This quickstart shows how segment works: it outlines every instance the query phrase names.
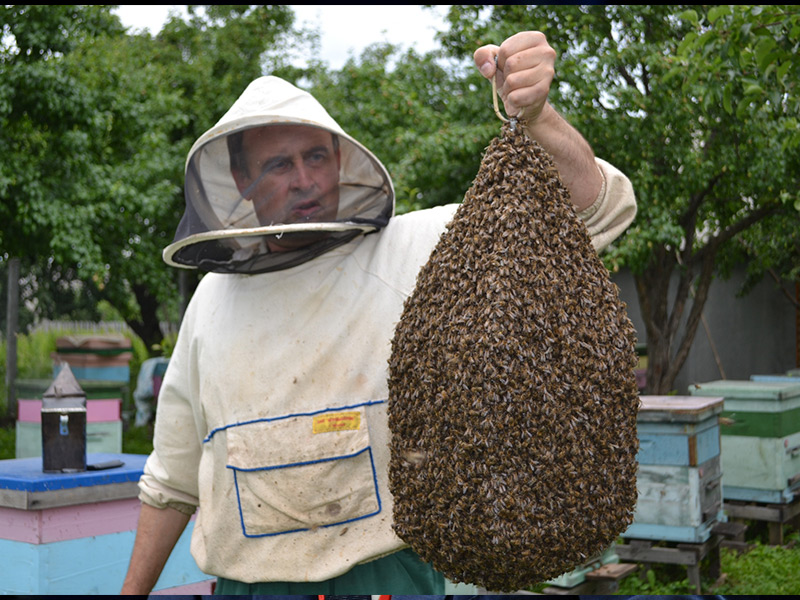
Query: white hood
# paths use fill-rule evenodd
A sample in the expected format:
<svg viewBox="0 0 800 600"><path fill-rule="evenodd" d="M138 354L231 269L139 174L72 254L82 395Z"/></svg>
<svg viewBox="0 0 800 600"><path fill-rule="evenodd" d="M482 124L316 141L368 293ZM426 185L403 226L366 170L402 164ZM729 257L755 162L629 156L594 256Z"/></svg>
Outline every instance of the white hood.
<svg viewBox="0 0 800 600"><path fill-rule="evenodd" d="M348 242L359 235L379 230L387 224L394 211L394 192L389 174L379 160L366 148L346 134L311 95L276 77L262 77L252 82L221 120L197 140L187 158L185 187L186 211L180 223L173 243L164 250L164 260L171 265L220 272L257 273L288 268L302 263L332 248ZM254 202L238 187L232 173L228 136L253 128L287 124L314 127L334 134L338 144L339 159L338 210L335 215L324 220L314 219L273 222L257 215ZM276 251L276 245L294 238L298 240L293 249Z"/></svg>

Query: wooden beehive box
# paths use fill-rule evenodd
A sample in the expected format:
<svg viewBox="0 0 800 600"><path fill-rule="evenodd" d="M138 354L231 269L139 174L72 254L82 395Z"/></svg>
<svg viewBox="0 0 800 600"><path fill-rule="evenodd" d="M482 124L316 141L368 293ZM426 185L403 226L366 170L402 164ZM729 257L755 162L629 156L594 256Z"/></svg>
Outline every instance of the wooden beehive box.
<svg viewBox="0 0 800 600"><path fill-rule="evenodd" d="M710 530L722 517L722 511L719 417L723 409L723 398L696 398L689 396L641 396L642 402L637 421L640 449L637 457L639 464L637 479L638 498L634 522L623 535L628 538L695 543L706 541L710 536Z"/></svg>
<svg viewBox="0 0 800 600"><path fill-rule="evenodd" d="M128 382L130 378L130 369L129 364L133 356L131 342L122 335L90 335L86 336L67 336L58 338L56 342L57 351L53 355L56 371L61 363L67 362L77 378L83 380L96 380Z"/></svg>
<svg viewBox="0 0 800 600"><path fill-rule="evenodd" d="M796 493L800 492L800 382L721 380L692 386L692 396L724 396L721 430L721 447L725 468L723 492L724 499L773 503L787 503L792 501Z"/></svg>

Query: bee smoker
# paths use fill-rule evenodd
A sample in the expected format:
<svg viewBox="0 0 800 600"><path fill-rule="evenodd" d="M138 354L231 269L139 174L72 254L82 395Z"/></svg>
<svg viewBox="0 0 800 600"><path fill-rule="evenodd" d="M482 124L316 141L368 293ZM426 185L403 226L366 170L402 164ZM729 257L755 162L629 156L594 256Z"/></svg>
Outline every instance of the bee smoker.
<svg viewBox="0 0 800 600"><path fill-rule="evenodd" d="M64 473L81 472L86 470L86 427L87 419L86 396L69 367L65 362L51 385L43 395L41 414L43 471L49 473Z"/></svg>

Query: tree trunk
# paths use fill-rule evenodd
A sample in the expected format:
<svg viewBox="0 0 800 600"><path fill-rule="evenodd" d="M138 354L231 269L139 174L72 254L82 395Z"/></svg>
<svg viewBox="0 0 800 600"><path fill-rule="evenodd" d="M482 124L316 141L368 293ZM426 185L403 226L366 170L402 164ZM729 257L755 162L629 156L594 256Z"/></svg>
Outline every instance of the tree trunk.
<svg viewBox="0 0 800 600"><path fill-rule="evenodd" d="M8 265L8 282L6 332L6 377L7 399L7 415L11 421L16 420L17 412L16 383L18 366L17 359L17 338L19 323L19 278L20 262L19 258L11 258Z"/></svg>
<svg viewBox="0 0 800 600"><path fill-rule="evenodd" d="M695 277L695 269L690 266L680 265L665 250L656 253L650 267L643 274L634 276L641 313L646 328L648 364L646 390L647 394L664 395L674 392L674 384L688 357L701 320L703 310L713 278L713 267L715 252L708 252L703 255L699 274ZM679 273L674 296L670 299L670 284L675 273ZM685 317L687 306L689 311Z"/></svg>
<svg viewBox="0 0 800 600"><path fill-rule="evenodd" d="M131 328L143 341L147 349L149 354L153 354L153 348L162 342L163 335L161 331L157 312L159 307L159 304L155 296L151 294L145 285L133 285L133 291L138 303L140 310L141 320L137 321L127 322Z"/></svg>
<svg viewBox="0 0 800 600"><path fill-rule="evenodd" d="M651 259L651 263L643 273L634 277L641 313L645 327L648 361L646 394L662 394L669 385L663 383L670 360L671 337L668 328L668 309L670 277L676 266L674 260L660 247L654 253Z"/></svg>

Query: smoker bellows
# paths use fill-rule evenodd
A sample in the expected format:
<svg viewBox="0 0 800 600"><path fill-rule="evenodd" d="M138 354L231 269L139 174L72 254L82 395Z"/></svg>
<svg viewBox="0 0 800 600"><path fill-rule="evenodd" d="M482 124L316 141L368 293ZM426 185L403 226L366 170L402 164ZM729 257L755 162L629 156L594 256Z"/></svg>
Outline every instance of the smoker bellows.
<svg viewBox="0 0 800 600"><path fill-rule="evenodd" d="M472 188L422 271L394 334L389 370L389 423L392 433L390 488L394 498L395 533L451 580L477 584L495 591L513 591L559 575L607 548L632 521L637 497L636 473L638 393L633 370L636 363L635 334L615 285L598 257L549 156L520 130L506 125L488 149Z"/></svg>

